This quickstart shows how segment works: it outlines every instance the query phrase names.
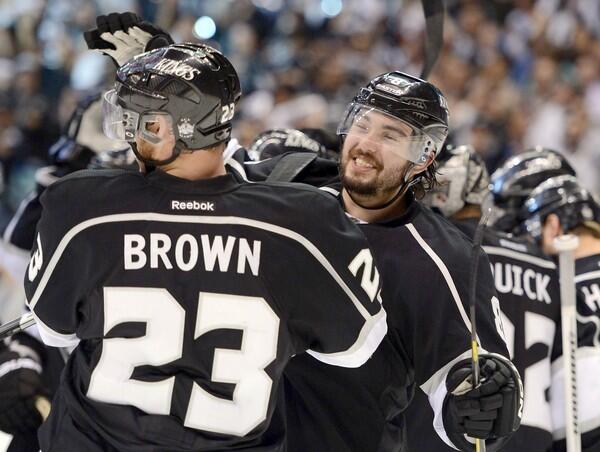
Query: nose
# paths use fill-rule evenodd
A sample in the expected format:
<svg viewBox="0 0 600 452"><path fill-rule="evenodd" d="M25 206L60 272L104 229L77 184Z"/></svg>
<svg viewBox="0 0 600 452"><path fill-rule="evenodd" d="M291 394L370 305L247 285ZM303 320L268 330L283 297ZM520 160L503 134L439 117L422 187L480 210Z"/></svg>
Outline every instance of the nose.
<svg viewBox="0 0 600 452"><path fill-rule="evenodd" d="M381 150L381 145L380 140L378 140L374 132L370 131L369 133L361 137L359 141L358 145L362 150L373 153L380 152Z"/></svg>

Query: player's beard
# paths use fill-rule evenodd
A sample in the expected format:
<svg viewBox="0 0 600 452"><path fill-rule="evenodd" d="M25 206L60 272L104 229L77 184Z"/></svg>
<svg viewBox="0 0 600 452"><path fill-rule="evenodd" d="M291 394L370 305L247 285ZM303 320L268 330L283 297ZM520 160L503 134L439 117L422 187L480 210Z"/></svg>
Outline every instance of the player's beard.
<svg viewBox="0 0 600 452"><path fill-rule="evenodd" d="M348 151L340 160L340 176L343 187L349 192L359 196L368 198L385 197L396 194L399 188L403 185L406 168L406 162L399 162L393 165L384 166L383 162L378 159L371 153L355 148ZM351 171L348 167L355 157L361 157L367 159L374 167L370 174L360 175L351 175Z"/></svg>

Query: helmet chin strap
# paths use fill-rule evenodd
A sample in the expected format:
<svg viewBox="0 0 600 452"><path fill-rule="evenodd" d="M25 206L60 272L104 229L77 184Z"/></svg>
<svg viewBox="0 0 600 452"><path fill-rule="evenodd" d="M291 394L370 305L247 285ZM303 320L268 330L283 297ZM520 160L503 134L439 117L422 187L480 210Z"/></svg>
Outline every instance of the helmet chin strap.
<svg viewBox="0 0 600 452"><path fill-rule="evenodd" d="M143 163L146 168L146 172L150 172L156 167L163 166L172 162L180 155L182 148L177 142L170 157L166 159L162 160L158 160L150 159L143 157L139 152L137 148L137 144L134 142L129 143L137 159Z"/></svg>
<svg viewBox="0 0 600 452"><path fill-rule="evenodd" d="M380 210L385 208L391 205L398 199L405 195L407 191L419 181L422 176L418 175L414 179L409 182L407 180L409 176L410 170L416 165L412 164L407 168L404 178L404 182L399 188L396 194L390 199L382 204L370 207L371 206L366 206L357 201L349 190L346 191L351 200L357 205L361 208L368 210Z"/></svg>

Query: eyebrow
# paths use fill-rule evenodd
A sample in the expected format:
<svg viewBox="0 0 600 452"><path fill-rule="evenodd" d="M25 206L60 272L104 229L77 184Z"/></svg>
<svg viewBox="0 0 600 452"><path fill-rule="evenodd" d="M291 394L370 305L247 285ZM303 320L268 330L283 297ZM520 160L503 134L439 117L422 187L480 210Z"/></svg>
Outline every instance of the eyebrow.
<svg viewBox="0 0 600 452"><path fill-rule="evenodd" d="M398 133L405 136L410 136L410 132L408 132L402 129L389 125L383 125L382 128L384 130L397 132Z"/></svg>

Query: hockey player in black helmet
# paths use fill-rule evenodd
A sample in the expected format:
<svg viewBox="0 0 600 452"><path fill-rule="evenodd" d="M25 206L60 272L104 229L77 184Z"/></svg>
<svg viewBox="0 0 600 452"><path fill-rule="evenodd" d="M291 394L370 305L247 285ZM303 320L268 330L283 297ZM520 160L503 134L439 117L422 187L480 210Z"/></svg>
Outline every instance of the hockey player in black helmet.
<svg viewBox="0 0 600 452"><path fill-rule="evenodd" d="M481 254L477 289L478 333L482 350L482 388L472 390L465 378L470 371L468 303L471 245L464 235L414 199L434 181L432 164L447 135L448 113L445 99L439 90L430 83L400 72L390 72L374 78L352 100L337 130L343 141L339 171L342 182L322 188L338 197L348 214L357 221L372 247L380 273L369 272L366 259L353 263L353 271L362 276L365 285L374 284L381 279L390 332L378 350L364 367L349 372L327 368L306 355L295 356L286 370L286 411L288 423L288 451L400 451L406 448L404 411L417 384L429 397L435 430L448 446L471 451L474 445L466 439L465 434L487 439L489 450L496 450L518 426L521 393L519 376L507 357L508 353L492 308L495 293L488 260ZM488 397L498 401L492 409ZM356 404L354 398L357 394L362 403Z"/></svg>
<svg viewBox="0 0 600 452"><path fill-rule="evenodd" d="M284 419L273 411L281 393L282 370L293 355L306 352L329 365L355 367L365 363L387 332L386 315L378 300L379 284L365 288L349 267L356 257L370 254L365 238L333 199L310 186L300 190L281 184L250 184L225 171L223 156L240 91L236 71L220 52L204 44L175 44L139 55L118 69L116 87L104 96L104 131L110 138L129 141L144 172L118 170L77 172L51 185L42 196L43 211L25 280L26 299L47 345L75 347L66 366L48 419L39 430L41 450L102 451L283 450ZM342 332L336 324L339 320L346 326Z"/></svg>
<svg viewBox="0 0 600 452"><path fill-rule="evenodd" d="M491 175L491 192L493 196L493 208L490 223L494 225L496 229L506 232L519 234L522 232L519 228L521 221L519 213L525 199L537 185L548 178L565 174L575 175L575 172L563 155L557 151L541 147L535 147L509 159Z"/></svg>
<svg viewBox="0 0 600 452"><path fill-rule="evenodd" d="M512 360L523 379L524 391L524 408L520 428L502 449L503 451L518 452L524 451L543 452L550 450L553 443L552 410L547 396L554 373L551 363L560 356L560 295L556 265L529 240L508 235L491 227L486 227L483 232L482 244L492 266L498 299L496 307L499 311ZM425 195L423 202L447 218L470 238L474 238L477 227L490 195L489 176L482 160L471 146L446 147L438 163L438 184ZM428 422L427 401L422 391L417 390L413 401L407 410L409 450L450 451L432 432Z"/></svg>
<svg viewBox="0 0 600 452"><path fill-rule="evenodd" d="M598 391L597 375L600 371L600 272L600 211L596 201L587 190L583 188L572 175L564 175L551 178L543 182L534 189L524 203L521 214L524 224L523 230L535 240L550 255L558 254L553 243L555 238L566 233L574 234L579 238L579 244L573 253L575 260L575 282L577 290L577 334L578 338L577 359L578 399L577 404L582 448L582 452L592 452L600 449L600 395ZM553 366L556 370L553 376L550 394L553 416L553 425L555 444L553 450L564 451L566 447L565 440L565 398L563 386L564 370L560 362L556 362Z"/></svg>

